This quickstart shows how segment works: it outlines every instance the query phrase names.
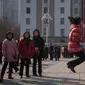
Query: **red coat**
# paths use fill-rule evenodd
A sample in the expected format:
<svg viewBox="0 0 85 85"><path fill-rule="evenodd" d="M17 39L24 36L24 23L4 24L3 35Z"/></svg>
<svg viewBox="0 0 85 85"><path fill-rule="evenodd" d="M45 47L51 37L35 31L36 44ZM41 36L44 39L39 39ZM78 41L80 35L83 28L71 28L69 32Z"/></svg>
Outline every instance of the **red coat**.
<svg viewBox="0 0 85 85"><path fill-rule="evenodd" d="M80 44L81 41L82 43L82 34L81 27L78 25L73 25L73 23L70 27L69 40L68 47L68 51L71 52L77 52L82 50L82 48Z"/></svg>
<svg viewBox="0 0 85 85"><path fill-rule="evenodd" d="M35 49L33 41L31 40L28 46L28 47L24 44L24 40L22 40L24 39L20 40L18 47L20 55L23 57L21 58L28 59L30 59L33 55L34 57L35 51Z"/></svg>

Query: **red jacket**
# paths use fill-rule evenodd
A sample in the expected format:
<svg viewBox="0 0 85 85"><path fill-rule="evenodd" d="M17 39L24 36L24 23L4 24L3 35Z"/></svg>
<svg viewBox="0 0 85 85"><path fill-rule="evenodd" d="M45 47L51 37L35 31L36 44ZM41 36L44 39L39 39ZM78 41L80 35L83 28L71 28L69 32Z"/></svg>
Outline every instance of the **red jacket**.
<svg viewBox="0 0 85 85"><path fill-rule="evenodd" d="M22 56L22 58L26 59L30 59L35 53L35 49L33 41L31 40L28 47L24 44L24 40L22 40L24 39L20 40L18 47L20 55Z"/></svg>
<svg viewBox="0 0 85 85"><path fill-rule="evenodd" d="M82 43L82 33L80 25L73 25L73 23L70 27L69 40L68 47L68 51L71 52L77 52L82 50L82 48L80 44L81 41Z"/></svg>

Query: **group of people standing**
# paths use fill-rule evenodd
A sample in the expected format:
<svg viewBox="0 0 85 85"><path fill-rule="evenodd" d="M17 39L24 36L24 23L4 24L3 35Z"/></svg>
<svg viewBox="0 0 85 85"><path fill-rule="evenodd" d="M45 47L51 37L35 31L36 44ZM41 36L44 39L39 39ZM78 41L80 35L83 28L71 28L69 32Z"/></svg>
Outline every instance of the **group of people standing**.
<svg viewBox="0 0 85 85"><path fill-rule="evenodd" d="M25 73L27 78L31 77L30 76L29 71L30 59L33 58L33 76L38 76L37 74L36 65L38 60L38 73L41 78L42 74L42 61L43 51L44 45L44 41L42 37L40 37L40 33L39 30L35 29L37 30L34 30L33 35L33 40L30 39L30 34L29 32L25 32L23 35L23 37L19 42L17 46L16 43L14 39L14 34L11 32L7 32L6 37L2 44L2 54L4 57L4 64L3 64L0 76L0 82L3 82L4 75L7 67L9 64L8 79L13 79L12 75L13 71L14 68L15 72L17 72L19 70L20 79L21 78L23 78L23 74L24 66L26 67L26 71ZM20 59L21 61L20 66L20 70L18 68L16 64L17 58L18 60L18 55L20 55Z"/></svg>

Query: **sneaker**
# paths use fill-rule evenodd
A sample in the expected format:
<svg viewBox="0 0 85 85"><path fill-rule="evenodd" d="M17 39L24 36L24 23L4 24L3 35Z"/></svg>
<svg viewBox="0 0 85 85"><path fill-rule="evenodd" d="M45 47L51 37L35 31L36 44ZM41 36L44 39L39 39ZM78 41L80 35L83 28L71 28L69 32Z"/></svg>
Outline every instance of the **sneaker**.
<svg viewBox="0 0 85 85"><path fill-rule="evenodd" d="M17 72L20 70L18 69L16 70L14 71Z"/></svg>
<svg viewBox="0 0 85 85"><path fill-rule="evenodd" d="M42 77L42 74L39 74L40 77Z"/></svg>
<svg viewBox="0 0 85 85"><path fill-rule="evenodd" d="M23 76L20 76L20 78L23 78Z"/></svg>
<svg viewBox="0 0 85 85"><path fill-rule="evenodd" d="M28 78L30 78L30 76L28 75L25 76Z"/></svg>
<svg viewBox="0 0 85 85"><path fill-rule="evenodd" d="M39 76L37 74L33 74L33 76Z"/></svg>
<svg viewBox="0 0 85 85"><path fill-rule="evenodd" d="M74 73L76 73L75 69L74 68L71 64L67 64L69 69Z"/></svg>
<svg viewBox="0 0 85 85"><path fill-rule="evenodd" d="M12 77L8 77L8 79L15 79Z"/></svg>

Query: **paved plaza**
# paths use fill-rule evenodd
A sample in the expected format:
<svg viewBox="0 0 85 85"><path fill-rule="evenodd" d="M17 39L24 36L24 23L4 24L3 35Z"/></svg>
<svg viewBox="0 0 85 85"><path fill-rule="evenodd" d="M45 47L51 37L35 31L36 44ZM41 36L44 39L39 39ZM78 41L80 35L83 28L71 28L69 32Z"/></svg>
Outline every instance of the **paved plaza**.
<svg viewBox="0 0 85 85"><path fill-rule="evenodd" d="M7 73L5 74L5 78L4 83L0 84L1 85L85 85L85 62L75 68L77 72L78 73L73 73L68 69L66 64L70 59L61 58L60 61L51 61L47 60L43 61L43 77L36 77L32 76L32 65L30 65L30 72L31 78L27 79L24 75L24 78L20 79L19 75L17 74L19 73L14 73L13 76L15 79L13 80L8 80L7 77ZM0 68L1 70L1 65Z"/></svg>

